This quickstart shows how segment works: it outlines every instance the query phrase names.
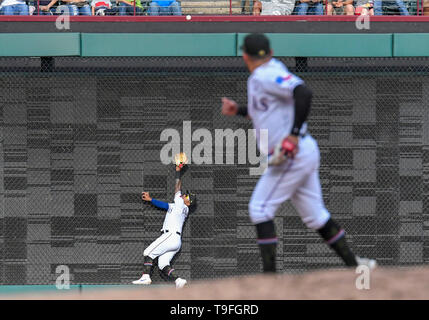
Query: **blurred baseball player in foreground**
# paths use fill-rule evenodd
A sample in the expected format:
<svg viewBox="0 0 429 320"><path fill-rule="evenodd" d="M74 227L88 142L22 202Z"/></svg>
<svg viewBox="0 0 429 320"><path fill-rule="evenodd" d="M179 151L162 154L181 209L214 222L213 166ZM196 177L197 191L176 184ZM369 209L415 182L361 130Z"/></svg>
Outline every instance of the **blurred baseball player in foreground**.
<svg viewBox="0 0 429 320"><path fill-rule="evenodd" d="M176 178L174 203L169 203L151 198L149 192L142 192L142 200L149 201L155 206L166 211L167 211L161 231L162 235L149 245L144 252L144 266L142 278L132 282L135 284L147 285L151 284L151 273L154 259L158 258L158 265L163 274L170 280L175 282L177 288L181 288L186 285L187 281L176 276L173 269L170 265L171 260L181 247L181 237L183 225L188 215L190 209L194 208L196 201L195 195L188 192L182 196L181 189L181 181L182 165L176 165Z"/></svg>
<svg viewBox="0 0 429 320"><path fill-rule="evenodd" d="M371 269L376 266L375 260L357 257L348 247L344 230L331 217L324 205L319 177L320 152L316 141L307 131L306 121L311 105L312 93L300 78L290 73L283 63L273 58L268 38L261 34L251 34L246 37L242 48L244 61L251 74L248 80L248 107L239 107L235 101L222 97L222 113L229 116L238 115L248 117L252 120L258 143L260 130L265 129L268 133L268 168L257 183L249 204L250 218L255 226L262 259L264 272L276 272L275 264L277 239L274 222L275 212L283 202L290 199L308 228L315 229L326 242L349 267L365 264Z"/></svg>

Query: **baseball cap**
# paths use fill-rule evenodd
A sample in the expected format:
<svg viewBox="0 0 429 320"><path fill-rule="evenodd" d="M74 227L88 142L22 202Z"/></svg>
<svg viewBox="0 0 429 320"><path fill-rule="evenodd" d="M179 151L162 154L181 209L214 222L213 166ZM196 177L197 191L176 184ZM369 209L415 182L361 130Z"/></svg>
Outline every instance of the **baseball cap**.
<svg viewBox="0 0 429 320"><path fill-rule="evenodd" d="M270 48L270 44L269 39L263 34L256 33L245 36L243 45L239 48L242 50L250 56L262 58L270 54L271 50Z"/></svg>

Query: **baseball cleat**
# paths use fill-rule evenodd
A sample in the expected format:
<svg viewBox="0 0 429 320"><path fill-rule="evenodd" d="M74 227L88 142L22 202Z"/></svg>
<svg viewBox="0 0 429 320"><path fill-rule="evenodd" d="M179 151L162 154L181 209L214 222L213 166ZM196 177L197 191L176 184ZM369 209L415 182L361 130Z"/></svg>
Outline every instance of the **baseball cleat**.
<svg viewBox="0 0 429 320"><path fill-rule="evenodd" d="M150 285L151 283L151 279L149 275L147 274L143 274L143 276L139 279L132 282L133 284L140 285Z"/></svg>
<svg viewBox="0 0 429 320"><path fill-rule="evenodd" d="M377 266L376 260L367 258L363 258L356 256L356 260L359 266L361 265L365 265L366 266L371 270L375 269Z"/></svg>
<svg viewBox="0 0 429 320"><path fill-rule="evenodd" d="M177 278L175 281L176 285L176 289L180 289L184 287L187 283L187 281L186 280L181 278Z"/></svg>

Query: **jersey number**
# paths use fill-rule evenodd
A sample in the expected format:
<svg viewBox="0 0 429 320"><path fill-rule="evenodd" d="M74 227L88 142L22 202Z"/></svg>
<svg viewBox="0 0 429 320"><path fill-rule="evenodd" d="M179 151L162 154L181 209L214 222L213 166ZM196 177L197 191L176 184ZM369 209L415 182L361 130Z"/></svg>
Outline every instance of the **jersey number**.
<svg viewBox="0 0 429 320"><path fill-rule="evenodd" d="M267 111L268 109L268 99L264 97L259 100L254 97L253 98L253 108L256 110L263 111Z"/></svg>

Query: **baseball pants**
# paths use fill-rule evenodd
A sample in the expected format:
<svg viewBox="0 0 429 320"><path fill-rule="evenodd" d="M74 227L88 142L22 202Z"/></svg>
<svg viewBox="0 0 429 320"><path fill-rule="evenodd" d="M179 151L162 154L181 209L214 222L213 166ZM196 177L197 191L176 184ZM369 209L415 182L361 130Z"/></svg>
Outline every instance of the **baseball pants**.
<svg viewBox="0 0 429 320"><path fill-rule="evenodd" d="M158 266L160 270L169 265L172 259L176 253L180 250L181 246L181 236L173 232L164 233L147 247L144 252L144 256L148 256L153 259L158 258Z"/></svg>
<svg viewBox="0 0 429 320"><path fill-rule="evenodd" d="M279 166L269 166L256 185L249 204L250 219L255 224L262 223L274 219L276 210L285 201L290 199L292 203L297 210L302 220L308 228L317 229L323 227L330 217L330 214L325 207L323 201L319 176L320 152L317 143L313 137L307 135L299 140L299 152L293 160L289 159Z"/></svg>

